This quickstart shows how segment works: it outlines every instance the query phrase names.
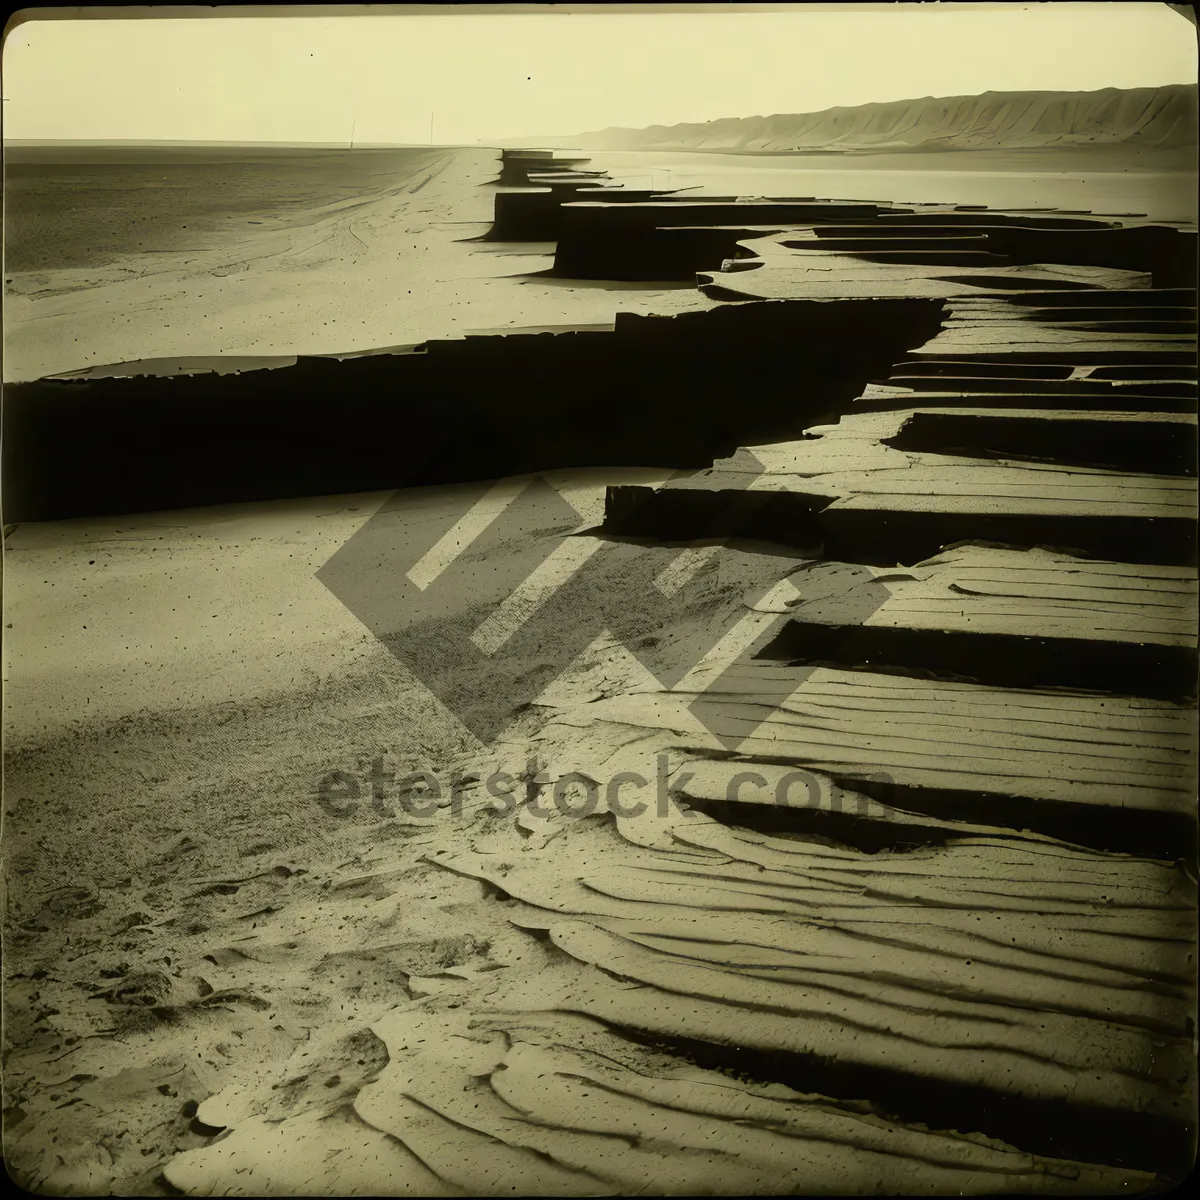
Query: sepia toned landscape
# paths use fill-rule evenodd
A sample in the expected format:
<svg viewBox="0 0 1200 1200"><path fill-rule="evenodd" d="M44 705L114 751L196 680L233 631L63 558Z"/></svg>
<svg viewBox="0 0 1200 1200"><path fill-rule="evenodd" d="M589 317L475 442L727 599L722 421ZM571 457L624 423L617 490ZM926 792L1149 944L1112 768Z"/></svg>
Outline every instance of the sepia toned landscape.
<svg viewBox="0 0 1200 1200"><path fill-rule="evenodd" d="M4 143L4 1158L11 1178L37 1195L1153 1195L1185 1184L1196 1153L1196 86L903 99L796 114L423 146L28 139Z"/></svg>

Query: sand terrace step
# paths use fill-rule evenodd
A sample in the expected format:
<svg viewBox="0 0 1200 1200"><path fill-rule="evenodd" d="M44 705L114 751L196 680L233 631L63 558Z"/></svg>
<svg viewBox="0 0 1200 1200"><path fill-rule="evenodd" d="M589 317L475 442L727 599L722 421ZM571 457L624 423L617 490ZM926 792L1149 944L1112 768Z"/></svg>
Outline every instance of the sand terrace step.
<svg viewBox="0 0 1200 1200"><path fill-rule="evenodd" d="M1137 320L1174 321L1196 321L1195 304L1167 304L1160 301L1135 304L1127 302L1123 305L1092 303L1090 295L1084 294L1078 297L1075 305L1026 303L1018 304L1013 300L999 297L962 297L951 301L948 306L951 313L960 319L979 320L989 319L1064 322L1107 323Z"/></svg>
<svg viewBox="0 0 1200 1200"><path fill-rule="evenodd" d="M1045 991L1017 913L1056 928L1073 882L1098 869L1127 885L1142 874L1129 852L1190 859L1194 851L1194 722L1196 578L1195 553L1194 291L1150 286L1173 276L1162 247L1187 245L1177 231L1100 218L939 211L856 219L741 242L739 255L697 282L713 298L931 296L948 298L944 328L853 405L854 414L793 441L752 447L661 486L609 489L605 527L613 535L675 541L743 536L808 546L823 539L825 553L753 607L792 618L756 658L695 668L675 689L633 688L561 711L541 737L605 779L648 746L691 757L673 776L694 814L663 829L616 815L628 857L559 839L552 862L478 853L449 863L523 903L514 918L599 975L551 986L536 999L685 1047L724 1045L741 1064L837 1062L876 1096L923 1087L969 1107L983 1091L1000 1098L991 1114L1070 1097L1052 1119L1087 1117L1108 1143L1133 1143L1133 1122L1176 1114L1193 1068L1182 992L1173 1036L1163 1028L1126 1052L1113 1037L1141 1019L1087 996L1056 963ZM1189 968L1195 930L1189 876L1161 862L1150 867L1168 891L1183 887L1177 921L1095 881L1077 899L1116 918L1103 953L1179 941ZM1022 254L1029 265L956 271L946 259L973 254L980 227L988 249ZM1007 956L987 1000L971 983L995 943ZM819 802L790 809L786 789L799 769ZM1072 963L1099 967L1099 942L1066 952ZM1023 1004L1037 1012L1039 1045L1026 1040ZM897 828L912 830L907 855L893 853ZM941 548L970 536L1011 544ZM1084 926L1044 943L1052 957ZM1172 1067L1160 1077L1146 1072L1161 1051ZM1122 1117L1110 1126L1095 1115L1110 1104ZM947 927L968 938L950 948Z"/></svg>
<svg viewBox="0 0 1200 1200"><path fill-rule="evenodd" d="M1197 578L1194 569L1134 565L1085 559L1046 549L1021 551L967 543L906 569L816 561L788 578L800 595L791 599L762 601L754 607L792 614L789 622L761 655L772 659L891 671L932 671L994 686L1065 687L1181 701L1195 696L1197 668ZM859 610L868 613L860 622L853 619Z"/></svg>
<svg viewBox="0 0 1200 1200"><path fill-rule="evenodd" d="M900 265L925 266L941 269L949 267L978 267L987 268L1008 266L1014 261L1011 257L982 249L895 249L889 248L871 249L842 246L832 251L862 263L883 265L892 267ZM826 252L799 244L792 251L800 260L810 255L822 254Z"/></svg>
<svg viewBox="0 0 1200 1200"><path fill-rule="evenodd" d="M996 314L982 316L956 311L950 307L944 322L942 340L983 340L1001 343L1046 343L1055 344L1079 342L1087 345L1109 342L1117 349L1131 343L1156 342L1169 349L1174 344L1194 343L1194 321L1072 321L1058 318L1036 321L1020 315L1010 315L1006 318ZM1142 330L1127 328L1132 324L1162 326L1149 336ZM931 349L938 345L938 338L927 345Z"/></svg>
<svg viewBox="0 0 1200 1200"><path fill-rule="evenodd" d="M579 238L560 238L555 249L554 274L569 278L637 280L662 279L693 282L697 268L708 265L716 268L745 241L780 231L778 226L733 225L683 226L665 224L650 230L624 235L616 245L605 239Z"/></svg>
<svg viewBox="0 0 1200 1200"><path fill-rule="evenodd" d="M919 361L904 360L895 364L892 373L899 376L908 373L924 375L943 374L970 376L991 375L1065 380L1081 369L1068 364L1026 364L1016 363L1002 357L991 360L981 357L958 359L948 357L927 359ZM1085 367L1087 379L1156 379L1158 368L1152 365L1107 364L1092 364ZM1196 379L1196 366L1173 366L1167 378L1171 380Z"/></svg>
<svg viewBox="0 0 1200 1200"><path fill-rule="evenodd" d="M555 241L562 233L564 208L579 194L603 196L607 204L621 205L642 203L669 194L655 190L630 188L599 180L601 186L579 191L578 184L567 187L521 187L497 190L494 197L494 222L484 238L490 241Z"/></svg>
<svg viewBox="0 0 1200 1200"><path fill-rule="evenodd" d="M1009 355L1014 363L1069 363L1074 367L1086 366L1094 362L1171 367L1195 362L1195 338L1190 335L1170 335L1082 336L1082 340L1046 338L1041 337L1018 341L1009 341L984 334L975 336L975 331L944 330L936 344L927 342L929 356L980 354L986 356L1002 353ZM919 358L926 353L926 347L911 352Z"/></svg>
<svg viewBox="0 0 1200 1200"><path fill-rule="evenodd" d="M1192 310L1196 309L1197 293L1194 287L1177 287L1179 288L1109 289L1101 291L1089 291L1083 294L1060 290L1041 293L1020 293L998 297L986 297L964 302L987 306L994 304L1006 304L1019 309L1026 307L1041 308L1108 307L1179 306Z"/></svg>
<svg viewBox="0 0 1200 1200"><path fill-rule="evenodd" d="M1015 236L1045 232L1060 233L1068 228L1066 218L1056 218L1051 214L1044 214L1040 224L1032 225L1006 222L1004 214L985 213L974 219L963 219L962 214L947 213L943 221L930 220L928 214L911 214L921 220L907 220L907 214L892 214L883 212L874 220L847 222L826 222L812 226L815 237L836 239L848 237L875 240L954 237L987 238L993 234ZM1120 227L1120 222L1097 218L1094 224L1088 226L1086 232L1112 230Z"/></svg>
<svg viewBox="0 0 1200 1200"><path fill-rule="evenodd" d="M891 274L881 274L873 281L890 295L905 284L894 271L903 263L915 268L908 286L923 296L939 283L944 295L978 294L981 279L988 278L991 291L1030 288L1049 264L1102 267L1109 271L1138 271L1142 277L1111 275L1077 276L1075 287L1145 288L1178 292L1189 288L1195 276L1195 238L1193 232L1160 223L1072 218L1046 213L1035 216L989 213L882 213L850 222L817 221L799 237L786 234L743 244L757 258L760 271L747 272L748 262L727 265L719 276L705 272L698 277L701 288L718 297L770 298L794 294L835 294L824 290L832 276L856 289L846 294L861 294L862 278L850 263L894 268ZM949 265L950 247L962 245L961 254L975 253L954 236L983 240L978 251L995 256L982 262L1018 264L1005 276L992 271L974 276L963 273L934 280L929 268ZM812 256L825 254L830 260L819 266L811 262ZM740 276L735 281L722 278L730 273ZM830 272L823 278L816 271Z"/></svg>
<svg viewBox="0 0 1200 1200"><path fill-rule="evenodd" d="M760 257L756 263L749 259L739 261L735 270L699 271L696 284L709 296L739 299L783 299L791 297L904 296L954 297L964 295L992 295L1011 290L1044 293L1051 288L1070 290L1076 298L1082 289L1128 289L1151 285L1150 273L1102 267L1073 266L1051 263L1024 266L986 266L963 268L925 264L886 264L843 255L781 250L775 241L753 240L742 244Z"/></svg>
<svg viewBox="0 0 1200 1200"><path fill-rule="evenodd" d="M1108 228L1067 229L1062 222L1047 218L1038 227L988 224L986 215L977 226L973 223L968 226L985 238L988 250L1009 255L1022 262L1058 261L1082 263L1099 263L1127 267L1143 266L1153 272L1157 282L1163 285L1186 286L1195 276L1196 234L1170 225L1149 222L1111 223ZM881 214L873 232L877 241L884 242L892 236L911 236L915 230L930 229L939 234L963 229L963 222L936 225L896 223L894 218ZM863 231L859 230L849 236L863 237Z"/></svg>
<svg viewBox="0 0 1200 1200"><path fill-rule="evenodd" d="M509 150L502 151L499 183L520 186L529 185L531 174L582 175L606 176L606 172L584 170L591 160L586 157L553 150Z"/></svg>
<svg viewBox="0 0 1200 1200"><path fill-rule="evenodd" d="M1023 312L1014 319L1014 314L980 313L961 311L950 311L946 323L946 328L968 328L993 332L999 327L1014 332L1032 325L1040 330L1048 328L1066 331L1082 331L1091 333L1136 334L1186 334L1194 337L1196 330L1195 316L1149 312L1141 316L1131 315L1122 318L1082 314L1078 315L1044 316Z"/></svg>
<svg viewBox="0 0 1200 1200"><path fill-rule="evenodd" d="M853 404L854 412L876 412L912 409L916 405L935 405L940 408L1019 409L1037 408L1043 412L1058 408L1077 410L1084 407L1093 412L1134 412L1195 414L1197 407L1195 394L1143 394L1140 389L1129 388L1106 392L1080 393L1044 392L1036 384L1025 391L991 391L986 388L987 381L962 381L951 378L943 382L947 388L964 388L968 390L938 390L913 389L911 379L903 379L905 386L892 388L885 385L870 385Z"/></svg>
<svg viewBox="0 0 1200 1200"><path fill-rule="evenodd" d="M620 487L609 489L604 527L623 535L682 539L702 537L706 528L727 536L753 536L797 546L823 540L829 557L860 562L916 562L950 543L976 538L1022 546L1059 545L1102 557L1169 564L1191 564L1195 555L1195 480L1165 475L904 450L883 443L899 434L913 416L911 404L907 410L855 413L836 425L811 428L807 440L750 447L704 471L674 479L660 487ZM1068 424L1094 418L1077 410L1063 415ZM1141 415L1127 413L1115 418L1134 425ZM1157 425L1173 425L1172 416L1159 417ZM1051 421L1056 414L1023 419Z"/></svg>
<svg viewBox="0 0 1200 1200"><path fill-rule="evenodd" d="M596 699L558 713L544 735L564 739L561 755L546 743L550 761L571 761L587 774L592 752L615 770L617 748L647 738L670 751L671 762L689 758L717 759L730 774L772 766L825 773L845 786L906 809L935 816L1029 830L1102 849L1176 858L1194 857L1195 817L1194 709L1164 700L1049 688L1000 687L879 672L743 658L733 663L700 664L670 691L653 686ZM796 828L812 828L801 811Z"/></svg>
<svg viewBox="0 0 1200 1200"><path fill-rule="evenodd" d="M1196 396L1195 380L1168 378L1177 372L1171 367L1148 371L1149 378L1126 380L1080 374L1073 378L1040 378L1029 373L1005 375L976 374L969 365L964 364L960 373L949 372L924 372L918 365L894 371L887 381L874 385L917 390L941 390L951 387L961 390L1024 392L1082 397L1122 395L1126 393L1143 397L1156 395L1173 396Z"/></svg>
<svg viewBox="0 0 1200 1200"><path fill-rule="evenodd" d="M1057 361L1031 361L1006 354L973 356L933 355L917 359L909 358L892 365L891 377L916 377L949 376L967 379L995 379L999 385L1005 378L1054 381L1068 383L1131 385L1135 383L1150 386L1189 384L1194 387L1196 379L1195 362L1139 363L1108 361L1078 364L1065 359Z"/></svg>
<svg viewBox="0 0 1200 1200"><path fill-rule="evenodd" d="M663 219L678 225L708 225L724 223L739 223L746 220L759 224L782 222L789 225L803 225L810 220L823 220L841 215L875 216L886 211L904 211L890 204L848 200L814 200L810 201L741 199L732 202L700 198L673 202L668 201L648 202L615 210L600 202L582 201L567 206L567 227L585 226L599 230L612 225L621 229L654 227Z"/></svg>
<svg viewBox="0 0 1200 1200"><path fill-rule="evenodd" d="M1164 369L1194 366L1196 359L1194 334L1112 334L1082 330L1066 330L1026 323L1011 327L985 322L971 328L945 328L933 339L909 353L914 361L954 359L969 361L976 354L986 359L1002 358L1017 366L1033 363L1067 366L1072 373L1094 366L1144 366Z"/></svg>
<svg viewBox="0 0 1200 1200"><path fill-rule="evenodd" d="M949 232L936 236L924 237L905 236L884 239L844 234L836 237L826 228L814 226L810 236L787 238L779 243L790 250L819 250L832 252L883 251L947 251L988 250L986 237L979 235L959 235Z"/></svg>
<svg viewBox="0 0 1200 1200"><path fill-rule="evenodd" d="M990 226L1026 230L1051 230L1057 232L1100 231L1154 224L1140 217L1118 218L1081 214L1071 215L1052 209L1040 209L1023 211L1009 210L978 209L973 211L946 210L933 213L919 212L882 212L877 220L881 227L894 226Z"/></svg>
<svg viewBox="0 0 1200 1200"><path fill-rule="evenodd" d="M727 669L731 678L694 680L697 694L703 691L706 713L720 713L717 731L738 739L739 754L759 753L766 759L821 763L853 778L889 768L898 786L953 788L982 793L1190 814L1195 763L1191 752L1190 711L1179 706L1146 700L985 687L822 668L809 671L764 661ZM682 706L672 697L627 697L597 702L595 719L640 721L659 711L668 718L659 727L686 729ZM794 682L796 687L779 711L760 721L766 707L753 697L780 695ZM1079 738L1082 733L1098 739L1094 745Z"/></svg>
<svg viewBox="0 0 1200 1200"><path fill-rule="evenodd" d="M1184 477L1196 475L1196 419L1194 413L1120 412L1095 413L1062 409L1039 410L1031 408L991 412L984 409L960 409L954 412L920 409L907 419L899 432L883 442L901 450L1043 462Z"/></svg>
<svg viewBox="0 0 1200 1200"><path fill-rule="evenodd" d="M569 188L573 187L592 188L608 186L608 176L606 172L598 171L571 171L555 173L541 173L531 172L527 175L530 187Z"/></svg>
<svg viewBox="0 0 1200 1200"><path fill-rule="evenodd" d="M888 599L863 622L868 625L1025 634L1035 631L1044 636L1144 643L1196 649L1197 572L1193 569L1092 560L1044 549L1022 551L968 542L906 569L864 568L856 574L884 589ZM832 599L802 589L798 602L785 606L797 622L837 623L838 610ZM801 570L804 581L818 580L827 569L842 569L843 564L815 563ZM799 575L790 578L800 587ZM822 583L817 590L832 591Z"/></svg>

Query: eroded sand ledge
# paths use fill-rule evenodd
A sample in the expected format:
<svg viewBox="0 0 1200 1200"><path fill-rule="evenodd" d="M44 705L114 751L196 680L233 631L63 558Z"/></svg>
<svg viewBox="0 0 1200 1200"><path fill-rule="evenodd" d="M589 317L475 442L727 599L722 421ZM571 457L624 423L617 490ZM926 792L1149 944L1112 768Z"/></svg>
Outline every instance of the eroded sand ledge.
<svg viewBox="0 0 1200 1200"><path fill-rule="evenodd" d="M8 766L10 862L22 884L9 913L10 1000L19 1015L6 1077L20 1111L9 1138L11 1164L45 1190L276 1194L601 1194L790 1191L1113 1194L1157 1188L1187 1170L1194 1133L1194 699L1144 693L1128 665L1108 690L1079 675L1080 637L1116 661L1158 645L1195 665L1194 476L1147 473L1140 461L1073 462L1089 421L1121 422L1151 438L1195 401L1184 345L1196 298L1152 287L1151 269L922 263L887 264L868 251L795 247L746 245L742 271L696 266L739 298L878 293L932 303L940 318L822 426L735 447L709 468L671 479L550 481L571 520L480 541L475 557L501 573L507 556L593 542L652 664L670 660L672 645L748 631L664 689L615 637L600 635L483 750L371 639L356 665L348 636L308 687L283 686L262 706L195 704L93 725L27 746ZM521 782L507 815L478 784L453 804L414 816L392 792L336 817L319 804L315 785L332 768L366 776L378 753L394 768L489 773L500 765ZM568 773L602 782L625 769L667 786L644 813L572 817L553 806L553 784ZM153 579L173 596L171 564L146 569L147 546L115 520L106 590L115 611L126 579ZM914 533L1005 519L1009 546L959 546L925 559ZM1121 530L1130 557L1036 549L1066 530ZM1055 419L1073 430L1048 463L1019 457L1031 424ZM919 656L905 633L958 636L964 652L952 665ZM434 489L411 498L435 524L455 514ZM289 538L315 565L325 544L304 521ZM691 571L668 623L658 580ZM779 785L801 770L806 804L779 804ZM545 670L554 652L531 630L528 669ZM1135 454L1137 438L1091 441L1099 455ZM826 527L780 538L801 512L825 517ZM996 637L1008 637L1009 677L996 679ZM467 634L476 615L464 608L444 620ZM730 778L748 770L763 782L730 793ZM305 616L310 637L328 614L313 603ZM83 831L68 841L45 831L57 821ZM521 778L533 756L544 778Z"/></svg>

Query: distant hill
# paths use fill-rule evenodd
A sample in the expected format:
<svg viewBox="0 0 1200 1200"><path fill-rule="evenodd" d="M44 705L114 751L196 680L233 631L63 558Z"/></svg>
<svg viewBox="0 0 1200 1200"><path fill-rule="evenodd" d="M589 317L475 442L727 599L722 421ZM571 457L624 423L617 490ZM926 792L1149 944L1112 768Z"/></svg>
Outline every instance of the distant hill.
<svg viewBox="0 0 1200 1200"><path fill-rule="evenodd" d="M731 152L873 152L952 149L1018 149L1116 145L1178 149L1194 148L1197 138L1197 85L1176 84L1153 88L1107 89L1091 92L987 92L983 95L917 99L834 108L815 113L729 118L709 122L637 129L613 128L576 135L570 143L586 150L709 150Z"/></svg>

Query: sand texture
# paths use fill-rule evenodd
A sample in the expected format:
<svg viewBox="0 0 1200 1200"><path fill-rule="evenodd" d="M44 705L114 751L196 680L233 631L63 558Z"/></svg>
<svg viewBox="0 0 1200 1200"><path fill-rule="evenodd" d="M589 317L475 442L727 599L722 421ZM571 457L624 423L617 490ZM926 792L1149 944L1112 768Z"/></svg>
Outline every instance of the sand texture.
<svg viewBox="0 0 1200 1200"><path fill-rule="evenodd" d="M13 381L143 359L342 354L495 328L611 322L616 311L670 312L711 306L693 290L675 297L661 289L619 300L601 288L573 288L523 277L546 267L552 247L467 244L490 228L498 152L433 148L282 156L266 164L213 155L210 161L146 165L137 161L65 164L9 164L5 172L8 211L4 378Z"/></svg>
<svg viewBox="0 0 1200 1200"><path fill-rule="evenodd" d="M453 340L489 312L513 325L620 315L590 346L623 346L635 379L660 378L668 328L725 330L710 352L738 368L696 395L744 414L767 338L800 321L878 352L862 317L883 312L904 335L863 387L829 368L818 422L814 346L795 365L794 386L774 392L776 419L702 465L594 467L5 528L5 1153L9 1172L30 1190L57 1195L1149 1195L1177 1183L1193 1165L1198 1088L1195 1062L1195 290L1179 280L1195 231L1148 222L883 202L848 206L794 198L768 229L708 200L694 225L685 200L576 197L585 164L509 153L504 172L559 176L500 205L525 240L457 242L489 231L497 157L405 150L376 192L323 209L277 213L254 235L211 217L205 269L181 287L184 250L160 249L173 265L122 283L132 265L83 246L74 267L26 259L12 336L21 375L221 352L237 358L430 342L430 362L501 361L496 345ZM570 372L534 373L578 343L548 334L519 383L573 403ZM184 330L152 337L123 290ZM328 282L386 298L370 321ZM423 282L410 301L395 284L397 261ZM513 262L558 272L514 281Z"/></svg>

